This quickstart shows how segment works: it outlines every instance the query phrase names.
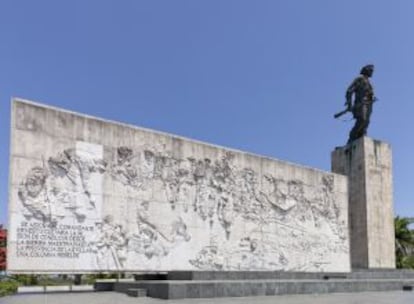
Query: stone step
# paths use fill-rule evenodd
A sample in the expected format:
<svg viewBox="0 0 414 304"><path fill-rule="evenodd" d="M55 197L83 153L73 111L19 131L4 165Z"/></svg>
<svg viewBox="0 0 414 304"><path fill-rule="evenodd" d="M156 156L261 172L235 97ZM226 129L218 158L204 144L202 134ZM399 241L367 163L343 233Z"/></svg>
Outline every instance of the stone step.
<svg viewBox="0 0 414 304"><path fill-rule="evenodd" d="M408 269L354 269L350 274L349 278L356 278L354 279L363 278L402 278L400 279L409 278L414 278L414 270Z"/></svg>
<svg viewBox="0 0 414 304"><path fill-rule="evenodd" d="M294 272L272 271L175 271L167 273L167 280L254 280L277 279L322 279L326 276L337 276L346 277L351 273L326 273L316 272L318 273L310 272Z"/></svg>
<svg viewBox="0 0 414 304"><path fill-rule="evenodd" d="M294 272L272 271L174 271L167 274L165 279L170 280L253 280L276 279L296 279L300 280L305 279L330 279L334 278L341 279L372 279L377 278L402 279L406 278L409 279L414 278L414 271L412 270L381 269L365 270L360 270L358 269L351 272L334 272L330 273L312 272Z"/></svg>
<svg viewBox="0 0 414 304"><path fill-rule="evenodd" d="M403 290L404 286L410 286L414 285L414 279L362 279L298 280L293 279L289 280L215 280L193 281L178 280L172 281L160 281L120 282L114 284L114 290L120 292L127 293L127 290L133 288L141 288L147 290L147 296L156 298L167 299L200 298L229 297L239 297L254 296L273 295L327 293L334 293L372 291L380 291Z"/></svg>
<svg viewBox="0 0 414 304"><path fill-rule="evenodd" d="M133 297L146 297L147 295L147 290L142 288L131 288L127 289L127 295Z"/></svg>

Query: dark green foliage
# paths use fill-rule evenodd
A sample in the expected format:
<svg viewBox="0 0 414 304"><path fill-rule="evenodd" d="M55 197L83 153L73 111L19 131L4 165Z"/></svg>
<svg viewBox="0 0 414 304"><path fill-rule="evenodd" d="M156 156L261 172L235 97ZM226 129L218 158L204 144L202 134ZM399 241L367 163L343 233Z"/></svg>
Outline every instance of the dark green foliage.
<svg viewBox="0 0 414 304"><path fill-rule="evenodd" d="M12 277L18 282L22 285L26 286L37 285L38 283L38 279L36 275L30 275L20 274L18 275L13 275Z"/></svg>
<svg viewBox="0 0 414 304"><path fill-rule="evenodd" d="M67 285L71 285L73 281L73 280L67 277L65 278L62 276L57 276L59 277L47 275L39 275L37 278L37 285L46 286L54 286Z"/></svg>
<svg viewBox="0 0 414 304"><path fill-rule="evenodd" d="M395 238L396 260L396 264L397 268L414 268L414 230L410 229L410 225L414 223L414 218L409 218L401 217L397 216L394 221L395 225Z"/></svg>
<svg viewBox="0 0 414 304"><path fill-rule="evenodd" d="M0 297L16 293L19 284L17 282L13 281L0 281Z"/></svg>

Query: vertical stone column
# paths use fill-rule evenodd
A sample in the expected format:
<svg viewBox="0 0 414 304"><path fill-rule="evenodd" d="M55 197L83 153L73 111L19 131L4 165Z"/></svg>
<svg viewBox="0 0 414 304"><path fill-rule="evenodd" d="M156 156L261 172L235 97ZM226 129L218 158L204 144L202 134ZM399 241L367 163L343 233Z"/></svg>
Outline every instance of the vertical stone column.
<svg viewBox="0 0 414 304"><path fill-rule="evenodd" d="M386 143L366 137L362 137L349 145L336 148L332 153L332 172L348 176L350 242L351 256L351 264L353 268L395 268L395 252L394 229L392 170L392 155L390 145Z"/></svg>

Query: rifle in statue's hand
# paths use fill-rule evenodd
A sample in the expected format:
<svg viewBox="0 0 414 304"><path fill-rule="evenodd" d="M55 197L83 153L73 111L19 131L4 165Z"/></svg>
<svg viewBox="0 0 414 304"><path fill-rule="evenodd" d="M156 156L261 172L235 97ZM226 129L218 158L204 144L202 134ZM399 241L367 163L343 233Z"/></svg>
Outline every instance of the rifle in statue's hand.
<svg viewBox="0 0 414 304"><path fill-rule="evenodd" d="M334 113L334 117L335 119L347 113L348 112L352 112L352 108L351 106L347 106L347 108L346 109L335 114Z"/></svg>
<svg viewBox="0 0 414 304"><path fill-rule="evenodd" d="M344 104L348 106L347 107L346 109L335 114L334 115L335 120L337 118L338 118L343 115L347 113L347 112L351 112L352 114L353 107L349 104ZM372 103L377 101L378 99L379 98L373 97L372 98Z"/></svg>

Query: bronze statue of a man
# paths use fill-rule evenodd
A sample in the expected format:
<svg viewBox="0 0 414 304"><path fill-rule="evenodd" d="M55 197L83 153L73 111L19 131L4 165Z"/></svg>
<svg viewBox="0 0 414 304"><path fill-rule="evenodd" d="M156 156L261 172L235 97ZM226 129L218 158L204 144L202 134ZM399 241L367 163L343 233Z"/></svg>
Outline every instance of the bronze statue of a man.
<svg viewBox="0 0 414 304"><path fill-rule="evenodd" d="M374 65L370 64L365 66L361 69L360 74L351 84L346 91L346 102L345 104L352 113L356 122L349 135L348 144L361 137L366 135L370 120L370 116L372 112L373 103L376 99L372 86L369 79L373 75L374 69Z"/></svg>

